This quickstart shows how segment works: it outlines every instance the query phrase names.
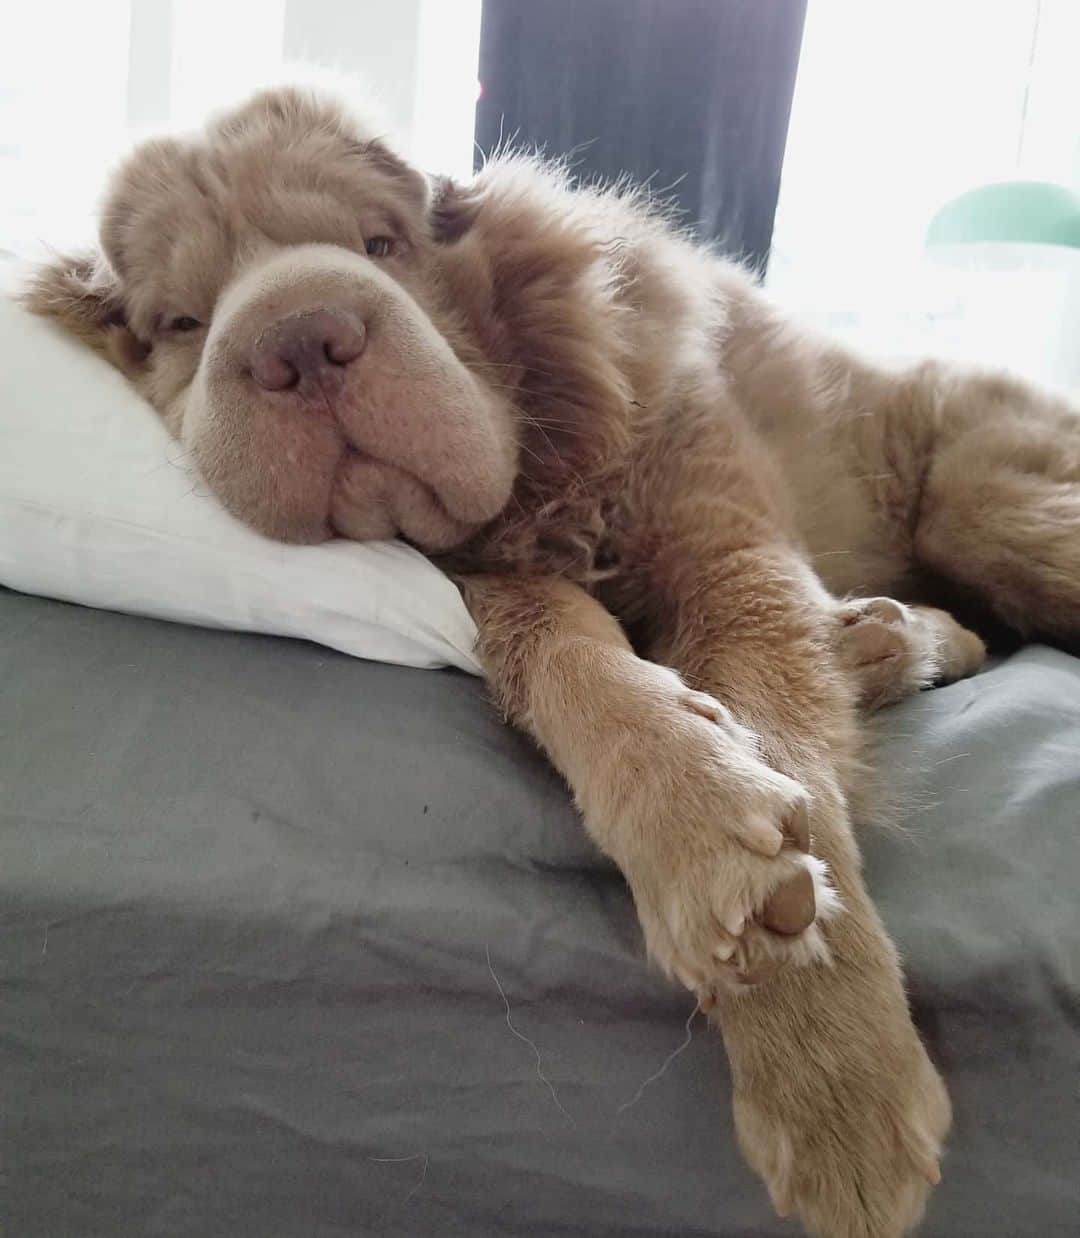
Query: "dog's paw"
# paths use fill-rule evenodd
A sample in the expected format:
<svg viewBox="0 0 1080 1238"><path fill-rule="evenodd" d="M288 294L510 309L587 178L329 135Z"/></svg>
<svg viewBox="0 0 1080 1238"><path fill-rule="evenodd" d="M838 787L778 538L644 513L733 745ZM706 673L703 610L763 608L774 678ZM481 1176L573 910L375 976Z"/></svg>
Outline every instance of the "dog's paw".
<svg viewBox="0 0 1080 1238"><path fill-rule="evenodd" d="M986 650L980 638L960 625L947 612L924 606L908 606L886 597L850 600L838 609L837 649L842 663L855 676L864 708L873 710L913 694L935 683L950 681L973 673L985 662Z"/></svg>
<svg viewBox="0 0 1080 1238"><path fill-rule="evenodd" d="M755 739L713 698L688 690L674 676L671 697L654 710L647 737L639 737L634 756L622 755L619 789L605 809L618 819L618 828L607 833L620 841L611 848L632 889L650 955L666 973L695 992L705 1010L713 1006L719 989L742 989L765 980L783 966L827 959L828 953L816 921L838 906L823 863L810 855L810 801L803 786L766 765L758 755Z"/></svg>
<svg viewBox="0 0 1080 1238"><path fill-rule="evenodd" d="M804 1042L782 1048L783 1057L748 1079L736 1076L734 1110L738 1142L750 1166L764 1179L775 1210L782 1217L797 1213L810 1233L821 1238L902 1238L921 1220L931 1188L940 1181L939 1158L952 1115L948 1093L910 1025L900 1039L871 1032L862 1040L859 1026L842 1029L849 1042L818 1042L823 1052ZM862 1020L872 1022L875 1012L866 1012Z"/></svg>

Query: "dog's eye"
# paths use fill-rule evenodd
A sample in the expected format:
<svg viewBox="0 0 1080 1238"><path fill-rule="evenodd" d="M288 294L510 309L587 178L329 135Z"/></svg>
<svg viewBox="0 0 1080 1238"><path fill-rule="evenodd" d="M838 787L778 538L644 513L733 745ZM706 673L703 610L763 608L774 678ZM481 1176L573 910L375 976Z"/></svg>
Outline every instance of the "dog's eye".
<svg viewBox="0 0 1080 1238"><path fill-rule="evenodd" d="M394 241L392 237L386 236L375 236L367 239L365 246L367 255L375 257L382 257L389 256L394 251Z"/></svg>
<svg viewBox="0 0 1080 1238"><path fill-rule="evenodd" d="M184 332L188 332L196 330L202 326L201 322L194 318L189 316L179 316L170 320L167 325L169 331Z"/></svg>

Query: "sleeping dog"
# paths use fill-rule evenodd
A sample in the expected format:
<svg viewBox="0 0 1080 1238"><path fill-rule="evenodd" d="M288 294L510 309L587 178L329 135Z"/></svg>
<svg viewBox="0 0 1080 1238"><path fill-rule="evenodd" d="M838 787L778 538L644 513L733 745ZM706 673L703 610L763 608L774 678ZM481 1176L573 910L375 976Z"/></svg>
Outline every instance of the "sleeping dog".
<svg viewBox="0 0 1080 1238"><path fill-rule="evenodd" d="M191 138L144 143L115 174L101 214L100 252L54 261L37 272L26 299L109 359L152 404L229 511L269 537L295 542L405 537L455 576L478 626L480 653L497 706L541 745L570 784L591 839L620 867L632 891L650 956L712 1013L730 1055L738 1142L780 1211L833 1238L902 1235L921 1217L951 1115L946 1092L911 1023L896 953L865 890L849 814L867 712L933 682L974 672L985 656L982 641L929 602L931 581L944 581L998 624L1068 642L1080 637L1080 413L1013 379L929 363L886 371L805 332L774 308L744 272L691 241L637 192L575 189L561 170L521 156L494 159L468 185L425 178L332 101L287 88L261 94Z"/></svg>

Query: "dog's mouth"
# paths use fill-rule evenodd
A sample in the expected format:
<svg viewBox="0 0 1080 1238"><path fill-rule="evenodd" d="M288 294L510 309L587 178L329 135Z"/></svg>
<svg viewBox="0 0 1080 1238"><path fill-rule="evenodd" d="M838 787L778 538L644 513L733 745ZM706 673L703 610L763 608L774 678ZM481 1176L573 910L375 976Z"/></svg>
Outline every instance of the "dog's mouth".
<svg viewBox="0 0 1080 1238"><path fill-rule="evenodd" d="M307 425L321 424L320 437L340 450L326 493L329 510L323 513L325 533L360 541L390 539L400 536L426 551L439 552L459 546L481 527L485 520L477 518L477 494L457 495L462 502L455 504L453 490L421 470L424 462L432 473L438 470L419 452L395 461L384 458L377 449L380 437L364 433L379 417L363 405L364 384L351 385L341 373L311 381L299 399L293 392L283 400L285 416L295 429L296 408ZM254 409L251 416L259 416L263 409Z"/></svg>
<svg viewBox="0 0 1080 1238"><path fill-rule="evenodd" d="M321 392L321 403L340 436L342 450L334 468L329 497L328 523L338 535L357 540L382 540L401 536L426 552L444 552L460 546L498 515L509 499L516 467L502 449L481 389L471 374L458 366L442 382L425 379L422 367L396 366L372 357L366 371L346 378L335 390Z"/></svg>
<svg viewBox="0 0 1080 1238"><path fill-rule="evenodd" d="M411 298L384 276L353 268L347 255L300 250L278 256L239 281L208 342L197 377L196 396L184 417L184 435L205 478L233 513L270 536L305 543L337 535L363 541L403 537L427 553L457 548L499 515L511 498L518 467L517 420L510 402L461 360L449 342ZM365 323L360 351L353 357L330 353L339 321ZM286 381L277 382L277 370L252 370L252 350L272 344L270 359L281 360ZM272 317L280 339L258 328Z"/></svg>
<svg viewBox="0 0 1080 1238"><path fill-rule="evenodd" d="M401 536L425 551L442 552L460 546L476 532L481 524L463 519L450 510L445 500L434 487L403 468L371 456L351 446L346 447L336 471L330 496L329 525L335 534L354 540L384 540Z"/></svg>

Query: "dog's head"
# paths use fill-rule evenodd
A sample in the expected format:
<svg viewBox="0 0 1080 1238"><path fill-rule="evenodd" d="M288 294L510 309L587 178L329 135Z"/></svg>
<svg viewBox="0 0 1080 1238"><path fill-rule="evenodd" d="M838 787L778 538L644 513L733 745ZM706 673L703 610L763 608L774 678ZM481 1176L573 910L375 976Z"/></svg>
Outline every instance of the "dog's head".
<svg viewBox="0 0 1080 1238"><path fill-rule="evenodd" d="M456 547L504 508L513 488L518 450L514 415L498 384L489 383L440 274L438 211L427 181L332 104L297 90L274 90L218 120L196 138L153 140L138 148L113 178L102 213L99 256L42 267L27 297L32 308L59 318L123 369L189 450L199 471L232 513L270 536L312 543L338 534L362 540L403 535L430 552Z"/></svg>

